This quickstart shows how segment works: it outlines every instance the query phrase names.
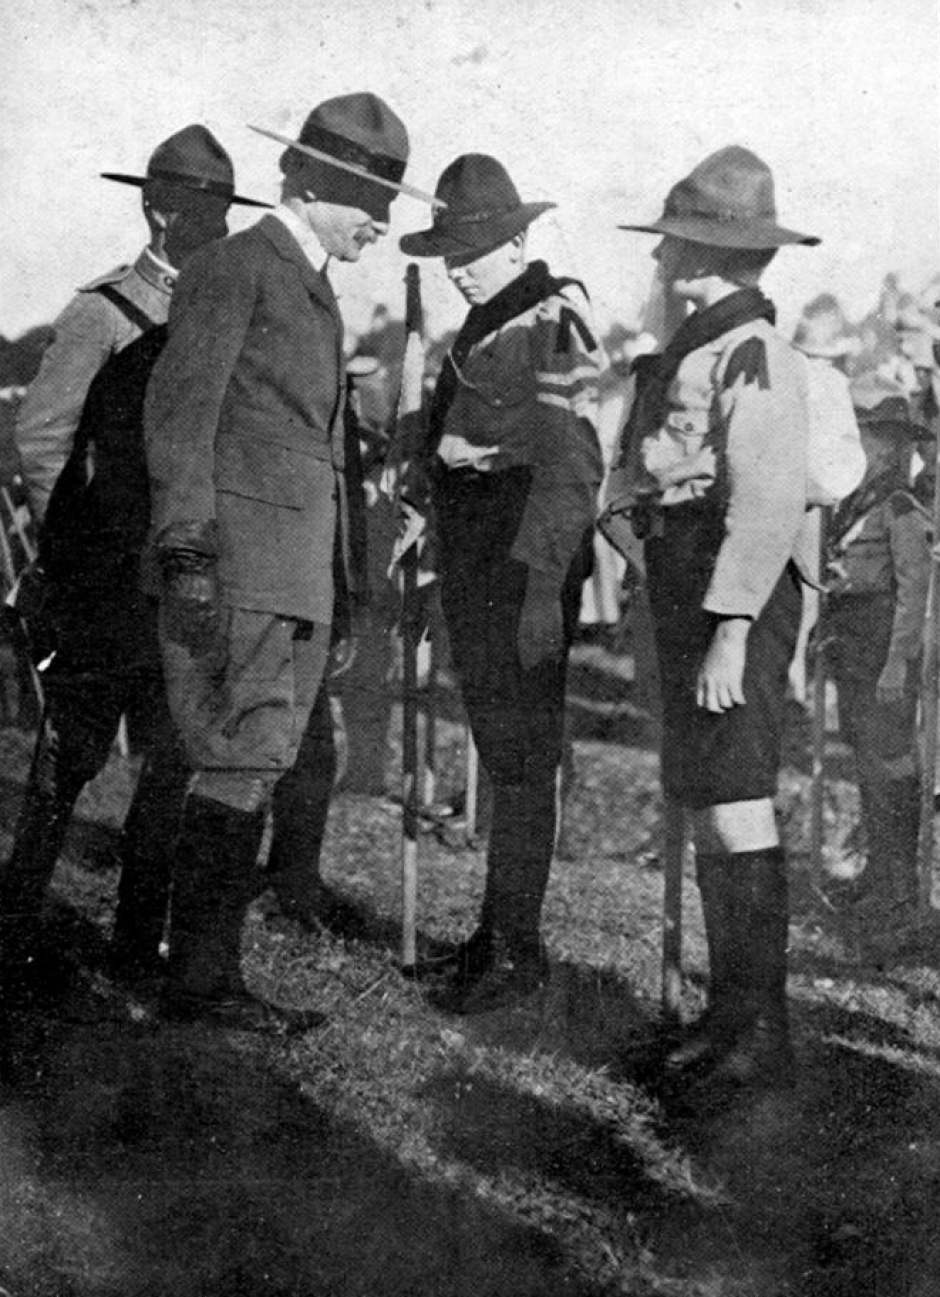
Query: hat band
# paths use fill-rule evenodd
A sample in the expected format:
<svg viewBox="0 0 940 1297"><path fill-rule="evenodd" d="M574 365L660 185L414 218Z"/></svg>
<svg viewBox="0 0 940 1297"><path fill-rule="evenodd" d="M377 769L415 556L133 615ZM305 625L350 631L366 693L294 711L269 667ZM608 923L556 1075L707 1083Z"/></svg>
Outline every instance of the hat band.
<svg viewBox="0 0 940 1297"><path fill-rule="evenodd" d="M185 173L159 168L148 168L147 180L161 180L180 184L189 188L217 195L226 199L231 199L234 194L234 185L224 181L214 180Z"/></svg>
<svg viewBox="0 0 940 1297"><path fill-rule="evenodd" d="M439 226L464 225L479 225L500 217L508 215L517 210L517 206L513 206L455 215L450 208L445 209L445 213L437 216L434 223Z"/></svg>
<svg viewBox="0 0 940 1297"><path fill-rule="evenodd" d="M749 213L727 209L702 210L693 208L683 210L681 205L666 205L663 219L699 220L724 224L747 223L762 221L774 224L778 218L775 211Z"/></svg>
<svg viewBox="0 0 940 1297"><path fill-rule="evenodd" d="M406 167L406 161L386 155L373 152L351 140L313 123L308 123L301 133L299 143L306 144L340 160L363 168L368 172L396 184L402 180Z"/></svg>

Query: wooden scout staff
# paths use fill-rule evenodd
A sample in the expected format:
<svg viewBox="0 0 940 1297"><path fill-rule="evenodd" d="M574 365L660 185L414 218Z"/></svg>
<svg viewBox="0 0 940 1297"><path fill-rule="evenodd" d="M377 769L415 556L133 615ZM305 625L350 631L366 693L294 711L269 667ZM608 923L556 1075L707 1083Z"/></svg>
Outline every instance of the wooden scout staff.
<svg viewBox="0 0 940 1297"><path fill-rule="evenodd" d="M940 715L940 437L936 437L933 448L935 478L932 517L932 547L923 644L921 690L922 767L921 784L921 797L917 859L918 897L919 909L924 912L930 910L934 847L935 790L937 756L937 728Z"/></svg>
<svg viewBox="0 0 940 1297"><path fill-rule="evenodd" d="M682 980L682 914L683 870L690 843L689 816L681 805L667 797L663 806L661 826L661 858L663 870L663 897L661 971L661 1007L664 1020L671 1025L678 1023ZM635 501L629 486L627 469L628 449L631 422L629 414L622 430L620 452L615 456L605 488L605 504L598 522L599 529L608 541L626 560L628 573L632 570L642 583L646 580L643 544L634 531L632 515ZM631 407L636 396L634 390L628 403Z"/></svg>
<svg viewBox="0 0 940 1297"><path fill-rule="evenodd" d="M393 553L391 571L400 570L401 602L403 739L402 743L402 963L405 968L415 965L416 951L417 852L419 807L417 709L417 652L422 626L418 595L418 569L420 546L426 522L419 508L418 492L408 491L413 474L414 450L422 438L423 379L425 359L419 269L413 262L406 269L406 341L393 450L381 486L395 501L399 518L399 530Z"/></svg>
<svg viewBox="0 0 940 1297"><path fill-rule="evenodd" d="M812 882L819 893L823 882L826 710L826 630L827 592L823 587L818 593L817 617L812 642L811 704L812 708L810 808L810 854ZM828 552L828 537L832 511L830 506L818 510L818 579L824 588Z"/></svg>

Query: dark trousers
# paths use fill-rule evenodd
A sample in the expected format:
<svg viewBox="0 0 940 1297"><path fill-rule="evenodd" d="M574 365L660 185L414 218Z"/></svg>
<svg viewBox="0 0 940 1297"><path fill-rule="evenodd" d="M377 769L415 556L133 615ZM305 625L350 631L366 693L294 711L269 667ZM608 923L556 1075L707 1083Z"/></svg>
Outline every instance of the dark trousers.
<svg viewBox="0 0 940 1297"><path fill-rule="evenodd" d="M905 695L897 702L880 703L875 690L888 653L894 617L894 596L889 592L864 595L830 596L826 613L827 653L837 688L840 729L854 753L867 849L867 867L862 877L863 890L873 891L887 902L913 898L916 893L916 857L919 821L920 782L916 724L917 719L918 671L909 671Z"/></svg>
<svg viewBox="0 0 940 1297"><path fill-rule="evenodd" d="M454 663L473 736L494 793L482 927L502 929L509 938L524 944L537 940L540 915L554 849L558 809L558 776L563 750L567 656L577 623L582 584L590 568L590 535L585 536L558 594L565 628L564 650L558 658L525 671L520 664L516 641L528 577L528 567L510 555L528 492L528 469L489 474L453 472L443 474L436 501L442 550L441 600Z"/></svg>
<svg viewBox="0 0 940 1297"><path fill-rule="evenodd" d="M66 652L55 658L45 683L45 704L11 856L0 874L0 908L8 944L29 943L79 792L103 768L115 740L122 715L129 713L148 720L140 736L145 750L142 771L123 829L116 937L139 956L157 955L165 921L173 850L190 773L167 709L162 676L158 669L143 667L128 672L75 670Z"/></svg>

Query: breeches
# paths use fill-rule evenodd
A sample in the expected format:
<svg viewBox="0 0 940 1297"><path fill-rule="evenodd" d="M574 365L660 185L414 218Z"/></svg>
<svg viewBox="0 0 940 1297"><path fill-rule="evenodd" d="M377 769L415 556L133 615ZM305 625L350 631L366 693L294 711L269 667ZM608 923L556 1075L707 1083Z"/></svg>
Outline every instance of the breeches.
<svg viewBox="0 0 940 1297"><path fill-rule="evenodd" d="M665 535L646 542L646 559L663 703L662 781L666 796L693 810L726 803L773 798L777 790L788 671L795 647L801 612L801 593L796 569L789 563L748 634L743 687L745 702L722 714L710 713L695 703L696 678L716 628L717 618L702 607L723 533L723 519L713 511L694 504L665 511Z"/></svg>
<svg viewBox="0 0 940 1297"><path fill-rule="evenodd" d="M216 656L196 656L161 632L161 643L170 709L181 734L194 773L192 792L245 811L255 811L267 803L279 778L294 766L323 677L330 647L330 626L237 608L228 610L224 650Z"/></svg>

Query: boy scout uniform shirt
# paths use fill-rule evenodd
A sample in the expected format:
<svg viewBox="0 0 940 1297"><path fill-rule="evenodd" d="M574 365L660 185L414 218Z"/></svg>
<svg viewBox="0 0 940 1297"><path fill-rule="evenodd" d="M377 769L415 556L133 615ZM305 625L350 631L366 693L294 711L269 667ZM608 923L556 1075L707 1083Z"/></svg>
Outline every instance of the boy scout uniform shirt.
<svg viewBox="0 0 940 1297"><path fill-rule="evenodd" d="M16 419L16 437L24 479L33 513L38 521L43 519L52 489L67 459L91 381L110 357L139 336L143 329L99 290L110 287L156 325L165 323L176 276L175 270L144 248L134 265L122 265L81 288L54 323L54 338L46 350L38 373L29 387Z"/></svg>
<svg viewBox="0 0 940 1297"><path fill-rule="evenodd" d="M512 558L555 577L560 587L585 532L595 520L603 468L597 433L597 358L585 297L571 285L535 304L474 344L460 367L455 364L457 390L446 415L436 456L448 468L497 473L518 466L533 470L526 503L511 552Z"/></svg>
<svg viewBox="0 0 940 1297"><path fill-rule="evenodd" d="M699 499L713 501L724 513L724 534L702 607L721 616L757 617L791 557L805 580L812 582L813 560L804 526L806 515L807 432L806 381L801 358L767 320L757 319L741 325L684 357L666 392L665 411L641 389L627 429L625 476L635 506L653 505L654 513Z"/></svg>
<svg viewBox="0 0 940 1297"><path fill-rule="evenodd" d="M897 490L887 499L864 514L839 541L836 556L830 561L827 571L827 589L837 598L883 594L893 595L895 605L888 657L898 661L916 659L921 651L929 582L932 526L927 510L907 491Z"/></svg>

